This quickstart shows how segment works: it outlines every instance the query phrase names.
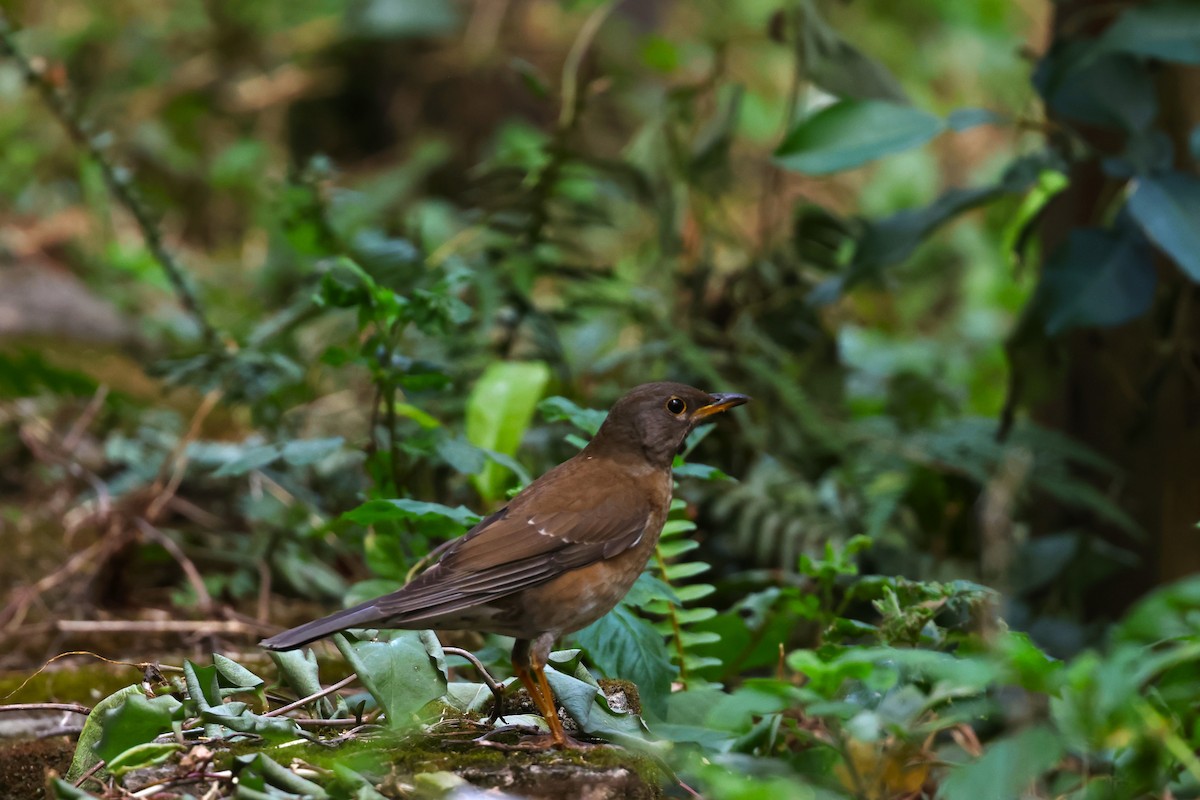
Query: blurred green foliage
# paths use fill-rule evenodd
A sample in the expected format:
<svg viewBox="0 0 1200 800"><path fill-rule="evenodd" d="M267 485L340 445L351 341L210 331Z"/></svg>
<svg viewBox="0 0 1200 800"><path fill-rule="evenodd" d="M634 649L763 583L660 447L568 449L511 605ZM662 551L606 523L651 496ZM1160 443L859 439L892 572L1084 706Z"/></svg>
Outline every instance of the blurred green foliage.
<svg viewBox="0 0 1200 800"><path fill-rule="evenodd" d="M664 377L755 396L740 422L695 438L677 466L678 495L658 556L623 603L556 655L555 693L585 733L645 750L714 797L1185 797L1200 793L1194 674L1198 651L1195 581L1160 588L1116 624L1088 615L1083 597L1138 563L1141 528L1120 495L1122 468L1054 430L1020 418L1020 383L1046 380L1010 359L1019 347L1056 357L1067 334L1153 317L1200 276L1193 224L1200 188L1166 129L1154 86L1156 69L1200 61L1200 16L1193 4L1160 0L1113 9L1104 33L1061 31L1035 64L1020 48L1049 28L1049 4L931 0L922 4L789 2L435 4L400 0L153 4L7 1L0 6L14 22L0 64L0 274L52 269L71 275L133 329L129 341L109 342L65 325L0 331L0 531L62 530L61 553L86 589L46 601L82 613L116 599L210 613L216 603L264 615L286 595L351 602L396 588L442 543L583 442L624 388ZM317 735L264 709L263 678L219 654L155 699L126 690L90 717L74 775L104 759L113 775L177 756L171 730L282 741ZM380 642L339 641L367 694L317 710L345 720L379 708L391 728L425 725L448 709L476 721L487 710L488 686L460 680L435 639L407 633ZM342 762L309 781L264 752L238 757L244 796L373 797L379 776ZM1085 162L1103 164L1105 212L1041 253L1045 211ZM277 658L281 683L302 698L320 686L314 660L290 653ZM594 676L634 680L641 710L616 709ZM24 77L69 102L61 115L85 137L73 143ZM21 594L0 615L4 635L17 636L34 603ZM471 640L485 666L503 668L503 642ZM155 238L178 260L201 302L190 303ZM1085 524L1064 529L1046 520L1046 507L1070 508ZM88 316L69 306L36 315L57 322ZM104 559L67 560L83 540ZM1119 143L1098 151L1095 130Z"/></svg>

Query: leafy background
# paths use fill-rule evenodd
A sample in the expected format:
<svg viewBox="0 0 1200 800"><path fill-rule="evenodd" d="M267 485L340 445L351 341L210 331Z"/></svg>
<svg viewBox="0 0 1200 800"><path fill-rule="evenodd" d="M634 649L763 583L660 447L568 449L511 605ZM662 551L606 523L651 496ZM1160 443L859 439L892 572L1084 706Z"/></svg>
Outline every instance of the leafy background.
<svg viewBox="0 0 1200 800"><path fill-rule="evenodd" d="M0 536L7 547L0 666L23 679L56 653L85 649L137 661L187 662L171 694L144 701L113 694L89 715L73 778L102 758L112 775L183 754L162 732L293 737L304 725L271 714L252 654L260 633L399 586L432 549L579 446L626 387L666 377L756 398L691 445L660 554L625 603L559 653L556 691L581 729L651 753L709 797L1195 796L1200 789L1195 693L1200 427L1199 241L1200 9L1190 2L703 2L173 2L2 1L0 70ZM471 717L485 713L490 690L434 641L402 637L339 644L373 706L398 725L433 701ZM314 793L263 752L237 768L263 791ZM371 768L339 764L314 786L338 797L381 787ZM649 732L597 690L595 677L632 679ZM271 665L296 698L318 690L315 661ZM506 643L472 636L456 642L505 675ZM425 676L407 690L382 676L406 668ZM315 715L354 716L344 699ZM69 699L28 689L15 699Z"/></svg>

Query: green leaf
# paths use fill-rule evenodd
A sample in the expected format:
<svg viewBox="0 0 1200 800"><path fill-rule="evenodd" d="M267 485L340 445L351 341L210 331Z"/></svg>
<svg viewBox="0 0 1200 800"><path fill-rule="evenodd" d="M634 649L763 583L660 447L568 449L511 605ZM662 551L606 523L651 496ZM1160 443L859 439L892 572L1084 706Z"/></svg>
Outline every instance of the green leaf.
<svg viewBox="0 0 1200 800"><path fill-rule="evenodd" d="M460 26L460 15L456 5L418 0L357 0L348 4L345 14L344 23L347 33L354 37L369 39L392 39L416 37L438 37L453 33Z"/></svg>
<svg viewBox="0 0 1200 800"><path fill-rule="evenodd" d="M409 521L417 524L424 533L431 536L444 537L461 533L463 529L475 525L480 519L479 515L462 505L452 508L438 503L402 498L389 500L371 500L343 514L339 519L365 526L387 521Z"/></svg>
<svg viewBox="0 0 1200 800"><path fill-rule="evenodd" d="M238 798L242 796L242 789L246 782L246 778L255 774L263 784L278 788L297 796L317 800L324 800L330 796L319 784L301 777L261 752L235 756L234 761L241 768L234 771L239 777ZM272 797L278 796L273 792L264 792L259 796Z"/></svg>
<svg viewBox="0 0 1200 800"><path fill-rule="evenodd" d="M242 448L234 459L223 464L213 472L213 477L224 477L239 476L266 467L280 458L282 453L280 446L272 445L255 445Z"/></svg>
<svg viewBox="0 0 1200 800"><path fill-rule="evenodd" d="M681 603L687 603L695 601L711 595L716 590L713 586L706 584L693 584L686 586L676 587L676 593Z"/></svg>
<svg viewBox="0 0 1200 800"><path fill-rule="evenodd" d="M171 755L182 750L184 746L180 744L171 742L157 743L149 742L129 748L110 760L106 760L106 770L116 776L121 776L130 771L144 768L165 762Z"/></svg>
<svg viewBox="0 0 1200 800"><path fill-rule="evenodd" d="M864 54L844 39L839 32L827 23L812 0L806 0L797 7L797 48L803 76L831 94L854 99L876 99L906 104L907 98L897 79L879 62Z"/></svg>
<svg viewBox="0 0 1200 800"><path fill-rule="evenodd" d="M57 800L96 800L96 796L82 789L76 787L71 783L60 778L55 778L52 783L52 787L54 791L54 798Z"/></svg>
<svg viewBox="0 0 1200 800"><path fill-rule="evenodd" d="M375 782L362 775L339 761L335 761L331 766L338 783L354 790L353 794L347 796L354 800L389 800L375 789Z"/></svg>
<svg viewBox="0 0 1200 800"><path fill-rule="evenodd" d="M466 409L466 438L475 446L510 457L514 455L532 419L534 411L549 379L549 368L542 362L533 361L527 362L508 361L492 363L473 387ZM493 460L488 462L481 473L472 476L472 481L485 501L491 502L503 496L508 471Z"/></svg>
<svg viewBox="0 0 1200 800"><path fill-rule="evenodd" d="M644 749L652 745L647 730L640 717L632 713L616 711L609 704L607 699L591 679L587 680L560 671L552 667L547 667L545 673L556 700L578 724L585 733L622 744Z"/></svg>
<svg viewBox="0 0 1200 800"><path fill-rule="evenodd" d="M1127 204L1130 214L1149 238L1169 256L1195 282L1200 282L1200 229L1196 226L1200 216L1200 180L1190 175L1178 172L1172 172L1164 175L1138 178L1134 191Z"/></svg>
<svg viewBox="0 0 1200 800"><path fill-rule="evenodd" d="M50 363L41 354L23 349L15 353L0 353L0 399L30 397L45 393L60 397L87 397L95 394L97 383L83 373L58 367Z"/></svg>
<svg viewBox="0 0 1200 800"><path fill-rule="evenodd" d="M92 711L85 720L72 761L66 776L68 781L74 781L90 770L101 758L95 750L105 733L107 714L121 706L131 695L139 695L146 698L140 685L132 685L123 688L106 697L94 706Z"/></svg>
<svg viewBox="0 0 1200 800"><path fill-rule="evenodd" d="M594 436L607 417L607 412L600 410L581 407L566 398L559 396L554 396L541 401L538 405L538 409L548 422L566 421L585 432L590 436Z"/></svg>
<svg viewBox="0 0 1200 800"><path fill-rule="evenodd" d="M981 108L961 108L953 111L946 117L946 124L949 129L955 132L962 132L983 125L996 125L1004 122L1006 118L990 110Z"/></svg>
<svg viewBox="0 0 1200 800"><path fill-rule="evenodd" d="M1155 293L1156 277L1148 248L1140 238L1124 233L1093 229L1073 229L1065 243L1054 251L1044 265L1042 278L1034 301L1048 333L1053 336L1076 327L1118 325L1138 317L1148 309Z"/></svg>
<svg viewBox="0 0 1200 800"><path fill-rule="evenodd" d="M1101 53L1094 42L1068 41L1057 46L1038 64L1033 77L1034 83L1050 108L1062 118L1094 125L1108 127L1133 133L1146 130L1153 122L1158 108L1153 79L1146 65L1135 57L1119 53Z"/></svg>
<svg viewBox="0 0 1200 800"><path fill-rule="evenodd" d="M658 548L659 553L663 559L670 560L680 555L700 547L700 543L693 539L678 539L670 541L660 541Z"/></svg>
<svg viewBox="0 0 1200 800"><path fill-rule="evenodd" d="M1157 589L1140 600L1113 630L1113 636L1115 640L1139 643L1150 646L1166 640L1198 637L1200 631L1200 576L1193 576Z"/></svg>
<svg viewBox="0 0 1200 800"><path fill-rule="evenodd" d="M880 276L885 268L905 261L939 228L967 211L987 204L1003 196L1023 193L1036 183L1047 168L1043 158L1032 157L1016 161L998 182L990 186L949 189L928 206L899 212L884 218L869 221L856 243L850 263L844 273L822 284L812 293L811 300L817 304L829 303L857 283Z"/></svg>
<svg viewBox="0 0 1200 800"><path fill-rule="evenodd" d="M442 699L447 705L464 714L477 714L485 710L490 710L494 700L494 696L490 688L486 684L457 681L448 683L446 694Z"/></svg>
<svg viewBox="0 0 1200 800"><path fill-rule="evenodd" d="M341 437L330 437L329 438L298 440L289 441L282 447L282 457L289 465L298 466L313 464L338 451L345 440Z"/></svg>
<svg viewBox="0 0 1200 800"><path fill-rule="evenodd" d="M213 658L219 677L223 679L226 685L248 690L254 690L264 685L266 681L239 663L220 654L214 654Z"/></svg>
<svg viewBox="0 0 1200 800"><path fill-rule="evenodd" d="M679 582L703 573L711 569L711 565L705 562L699 561L693 562L685 562L668 564L664 570L667 580L673 583Z"/></svg>
<svg viewBox="0 0 1200 800"><path fill-rule="evenodd" d="M1104 51L1119 51L1174 62L1200 65L1200 36L1196 35L1200 27L1200 4L1184 0L1158 0L1124 8L1113 24L1106 29L1097 46Z"/></svg>
<svg viewBox="0 0 1200 800"><path fill-rule="evenodd" d="M673 473L676 478L694 477L703 480L730 480L729 476L718 468L703 464L683 462L684 463L677 463L673 468Z"/></svg>
<svg viewBox="0 0 1200 800"><path fill-rule="evenodd" d="M943 782L938 797L942 800L982 800L1020 797L1035 779L1055 765L1063 754L1063 743L1053 730L1044 725L1038 725L1007 738L989 744L980 758L974 762L951 770Z"/></svg>
<svg viewBox="0 0 1200 800"><path fill-rule="evenodd" d="M415 712L446 693L447 681L444 669L439 667L439 659L444 658L436 638L427 632L417 631L399 631L388 641L363 641L351 643L344 634L335 635L334 641L340 651L358 675L364 686L387 715L389 727L402 729L415 723ZM430 649L436 646L436 653Z"/></svg>
<svg viewBox="0 0 1200 800"><path fill-rule="evenodd" d="M856 167L884 156L923 145L944 130L944 124L937 116L921 110L880 101L852 101L846 100L825 108L799 123L788 135L775 153L776 160L786 169L813 175L824 175Z"/></svg>
<svg viewBox="0 0 1200 800"><path fill-rule="evenodd" d="M662 638L649 622L635 615L623 602L595 623L574 634L572 638L588 652L590 661L607 677L629 679L638 686L644 710L660 718L666 711L666 698L670 691L670 683L678 672L671 663Z"/></svg>
<svg viewBox="0 0 1200 800"><path fill-rule="evenodd" d="M649 570L641 573L622 602L627 605L636 608L641 608L657 600L661 600L675 603L679 601L673 588Z"/></svg>
<svg viewBox="0 0 1200 800"><path fill-rule="evenodd" d="M170 730L173 716L182 705L179 700L167 695L151 699L139 692L128 694L120 705L104 713L102 734L95 746L96 755L109 763L131 748L149 743L160 734Z"/></svg>
<svg viewBox="0 0 1200 800"><path fill-rule="evenodd" d="M298 649L289 651L268 651L268 654L275 663L286 685L300 697L307 697L322 691L319 675L319 669L315 653L310 649ZM328 698L322 698L314 703L325 718L331 716L333 708Z"/></svg>
<svg viewBox="0 0 1200 800"><path fill-rule="evenodd" d="M486 463L484 451L460 437L456 438L447 437L438 441L435 451L438 457L450 467L461 474L473 475L482 471Z"/></svg>

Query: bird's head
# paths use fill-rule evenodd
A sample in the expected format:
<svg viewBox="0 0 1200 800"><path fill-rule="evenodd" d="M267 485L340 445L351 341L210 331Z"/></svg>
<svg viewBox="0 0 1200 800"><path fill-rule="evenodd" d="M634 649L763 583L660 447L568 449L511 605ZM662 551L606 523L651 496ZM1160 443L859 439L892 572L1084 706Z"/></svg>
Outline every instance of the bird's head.
<svg viewBox="0 0 1200 800"><path fill-rule="evenodd" d="M614 405L590 446L593 450L606 451L614 455L642 456L653 465L659 467L669 466L690 432L698 425L729 409L750 401L749 396L732 393L709 393L684 384L668 382L657 382L638 386L627 393Z"/></svg>

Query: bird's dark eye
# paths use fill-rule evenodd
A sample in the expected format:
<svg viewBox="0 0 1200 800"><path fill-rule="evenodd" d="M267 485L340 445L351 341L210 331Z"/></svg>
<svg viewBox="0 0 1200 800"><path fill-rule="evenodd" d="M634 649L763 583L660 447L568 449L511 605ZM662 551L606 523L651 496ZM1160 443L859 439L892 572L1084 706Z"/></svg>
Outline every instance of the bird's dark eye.
<svg viewBox="0 0 1200 800"><path fill-rule="evenodd" d="M685 401L677 397L673 397L667 401L666 408L669 412L675 415L681 415L687 408Z"/></svg>

